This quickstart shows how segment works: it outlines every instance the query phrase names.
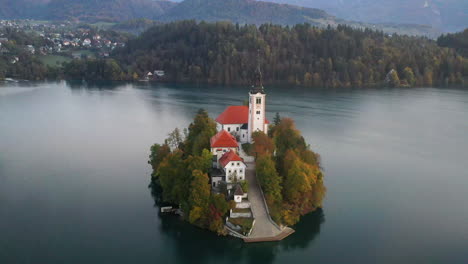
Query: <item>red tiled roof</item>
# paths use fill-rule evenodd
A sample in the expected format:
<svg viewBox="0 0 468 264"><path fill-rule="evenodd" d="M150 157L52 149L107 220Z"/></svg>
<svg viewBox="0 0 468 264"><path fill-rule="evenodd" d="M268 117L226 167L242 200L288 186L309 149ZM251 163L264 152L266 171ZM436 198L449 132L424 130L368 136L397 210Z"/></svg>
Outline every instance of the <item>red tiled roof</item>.
<svg viewBox="0 0 468 264"><path fill-rule="evenodd" d="M219 159L219 163L221 164L223 168L226 167L227 164L232 161L242 161L243 163L243 159L238 156L235 152L231 150L232 151L227 152Z"/></svg>
<svg viewBox="0 0 468 264"><path fill-rule="evenodd" d="M223 124L243 124L248 123L249 106L228 106L223 113L220 114L216 120L218 123Z"/></svg>
<svg viewBox="0 0 468 264"><path fill-rule="evenodd" d="M248 123L249 107L247 106L228 106L223 113L222 113L216 118L216 122L220 123L221 124L244 124ZM266 118L264 123L268 124L270 123Z"/></svg>
<svg viewBox="0 0 468 264"><path fill-rule="evenodd" d="M224 130L222 130L210 139L210 144L211 148L225 148L238 147L238 144L236 139L228 132Z"/></svg>

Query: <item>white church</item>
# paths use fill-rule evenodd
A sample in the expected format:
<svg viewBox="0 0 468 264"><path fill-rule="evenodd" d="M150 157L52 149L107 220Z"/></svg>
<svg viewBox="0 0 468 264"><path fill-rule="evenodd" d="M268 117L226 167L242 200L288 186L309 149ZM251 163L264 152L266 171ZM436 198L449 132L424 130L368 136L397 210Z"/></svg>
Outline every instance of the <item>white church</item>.
<svg viewBox="0 0 468 264"><path fill-rule="evenodd" d="M234 136L241 144L246 143L253 143L252 134L257 131L261 131L267 134L269 122L266 118L265 108L266 100L266 94L260 81L260 86L254 85L249 93L249 106L228 106L223 113L220 114L216 119L218 132L219 131L225 130Z"/></svg>
<svg viewBox="0 0 468 264"><path fill-rule="evenodd" d="M211 138L210 145L213 156L213 167L223 172L212 176L212 186L217 187L220 181L230 184L239 180L245 180L245 171L247 166L244 161L239 155L241 144L248 143L253 143L252 136L254 132L260 131L267 134L269 122L266 118L266 94L263 87L261 72L257 69L256 83L254 84L249 92L249 106L228 106L216 119L218 133Z"/></svg>

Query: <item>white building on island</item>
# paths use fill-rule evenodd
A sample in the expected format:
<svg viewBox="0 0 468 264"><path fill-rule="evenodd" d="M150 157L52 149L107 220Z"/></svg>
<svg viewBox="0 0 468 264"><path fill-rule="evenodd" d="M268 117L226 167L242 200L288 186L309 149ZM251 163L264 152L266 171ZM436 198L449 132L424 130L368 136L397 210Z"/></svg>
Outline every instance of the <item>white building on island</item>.
<svg viewBox="0 0 468 264"><path fill-rule="evenodd" d="M258 131L267 134L269 122L266 118L266 94L263 87L260 69L258 68L256 74L256 81L249 92L248 106L228 106L216 119L218 133L210 139L210 144L211 152L213 155L213 166L214 170L211 179L213 187L217 187L220 182L225 182L230 190L232 183L245 180L245 171L247 167L243 159L239 155L240 144L249 143L253 143L252 134Z"/></svg>
<svg viewBox="0 0 468 264"><path fill-rule="evenodd" d="M228 106L223 113L220 114L216 119L218 131L225 130L234 136L241 143L253 143L252 136L254 132L259 131L263 132L267 135L269 122L266 118L266 94L262 82L262 75L258 66L256 73L255 83L249 92L248 106Z"/></svg>

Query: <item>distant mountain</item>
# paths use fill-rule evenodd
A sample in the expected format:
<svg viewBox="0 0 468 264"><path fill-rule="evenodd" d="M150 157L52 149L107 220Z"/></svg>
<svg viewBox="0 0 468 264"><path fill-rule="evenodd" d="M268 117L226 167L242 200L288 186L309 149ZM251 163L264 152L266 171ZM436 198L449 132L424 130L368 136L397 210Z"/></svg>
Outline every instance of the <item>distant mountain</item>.
<svg viewBox="0 0 468 264"><path fill-rule="evenodd" d="M317 26L335 26L339 24L344 24L352 26L356 28L370 28L383 31L389 33L395 33L413 35L422 35L432 37L437 37L441 33L429 26L421 25L414 25L406 24L402 25L394 23L374 24L345 20L335 17L320 9L303 7L286 4L277 4L269 2L252 0L185 0L169 10L160 18L164 21L173 21L186 19L190 19L210 21L217 21L224 20L242 24L257 24L269 23L285 25L292 25L300 23L308 23Z"/></svg>
<svg viewBox="0 0 468 264"><path fill-rule="evenodd" d="M332 14L344 19L374 23L422 24L431 26L438 29L446 31L460 31L468 27L468 0L265 0L272 2L293 4L303 6L323 9Z"/></svg>
<svg viewBox="0 0 468 264"><path fill-rule="evenodd" d="M42 16L46 11L46 5L50 0L0 0L0 19L17 19L36 18Z"/></svg>
<svg viewBox="0 0 468 264"><path fill-rule="evenodd" d="M55 19L62 20L68 20L70 19L84 21L119 21L140 18L158 19L168 9L174 6L175 2L165 1L141 0L78 0L52 0L48 5L48 9L49 15Z"/></svg>
<svg viewBox="0 0 468 264"><path fill-rule="evenodd" d="M251 0L185 0L167 12L162 18L163 20L170 21L189 19L212 21L228 20L235 23L250 24L259 24L271 22L277 24L287 24L291 25L301 23L308 22L312 24L329 24L334 22L335 18L322 10L282 4L283 5L266 2Z"/></svg>
<svg viewBox="0 0 468 264"><path fill-rule="evenodd" d="M157 19L170 8L177 4L174 2L162 0L158 1L154 0L35 0L0 0L0 18L6 19L25 18L52 20L66 20L92 22L99 21L114 22L140 18Z"/></svg>
<svg viewBox="0 0 468 264"><path fill-rule="evenodd" d="M269 23L285 25L294 25L300 23L308 23L312 25L324 27L330 25L346 24L356 28L370 28L386 32L413 35L420 35L436 37L441 33L428 26L391 23L379 24L372 24L340 19L320 9L261 1L249 0L186 0L179 3L163 0L41 0L37 1L31 0L0 0L0 6L7 7L0 9L0 19L27 18L46 20L64 20L88 22L104 21L109 22L116 22L143 18L164 21L172 21L188 19L211 21L229 21L241 24L258 24ZM270 0L274 1L307 1L305 0ZM329 0L333 2L338 0ZM370 0L361 0L365 2ZM319 2L324 0L316 0Z"/></svg>

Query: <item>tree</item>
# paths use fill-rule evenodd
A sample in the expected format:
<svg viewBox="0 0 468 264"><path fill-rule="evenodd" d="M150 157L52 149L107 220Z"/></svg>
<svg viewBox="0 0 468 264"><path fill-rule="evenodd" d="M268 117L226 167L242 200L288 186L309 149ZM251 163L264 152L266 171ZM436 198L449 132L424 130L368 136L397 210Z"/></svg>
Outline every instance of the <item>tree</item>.
<svg viewBox="0 0 468 264"><path fill-rule="evenodd" d="M273 140L264 133L260 131L257 131L253 133L252 137L254 142L253 147L253 152L256 156L263 155L273 155L274 150L275 148Z"/></svg>
<svg viewBox="0 0 468 264"><path fill-rule="evenodd" d="M207 174L212 166L212 160L213 156L211 152L204 148L200 156L192 156L190 155L186 160L189 171L199 170L200 171Z"/></svg>
<svg viewBox="0 0 468 264"><path fill-rule="evenodd" d="M305 140L301 135L299 130L296 128L293 120L289 118L282 118L280 123L275 128L274 137L274 141L276 148L277 156L283 156L285 152L289 149L299 149L301 150L306 148Z"/></svg>
<svg viewBox="0 0 468 264"><path fill-rule="evenodd" d="M392 70L388 73L386 81L390 87L399 87L400 85L400 80L398 74L396 70Z"/></svg>
<svg viewBox="0 0 468 264"><path fill-rule="evenodd" d="M274 203L282 201L282 189L281 185L282 181L276 170L275 164L271 156L266 155L262 155L257 158L256 165L256 174L264 192L266 197Z"/></svg>
<svg viewBox="0 0 468 264"><path fill-rule="evenodd" d="M409 84L407 85L414 86L416 82L416 80L413 71L410 67L406 67L404 70L403 74L404 80Z"/></svg>
<svg viewBox="0 0 468 264"><path fill-rule="evenodd" d="M167 155L161 163L158 170L160 184L162 188L163 192L163 197L164 201L176 204L182 204L185 208L186 206L187 199L186 198L189 192L190 177L183 159L183 153L177 150L176 151Z"/></svg>
<svg viewBox="0 0 468 264"><path fill-rule="evenodd" d="M276 112L273 122L275 126L279 124L281 122L281 118L279 112Z"/></svg>
<svg viewBox="0 0 468 264"><path fill-rule="evenodd" d="M171 151L168 145L166 144L161 145L159 144L155 144L151 146L150 150L150 154L148 163L152 166L153 171L152 175L153 179L158 177L158 170L161 163L165 158Z"/></svg>
<svg viewBox="0 0 468 264"><path fill-rule="evenodd" d="M185 144L186 153L190 155L200 155L203 149L210 149L210 138L216 134L216 123L210 118L205 110L200 109L195 117L193 122L189 126L188 133Z"/></svg>
<svg viewBox="0 0 468 264"><path fill-rule="evenodd" d="M179 147L184 140L183 136L178 128L175 128L173 132L169 133L168 137L166 140L167 143L171 148L173 150Z"/></svg>
<svg viewBox="0 0 468 264"><path fill-rule="evenodd" d="M210 190L211 188L209 184L209 179L207 174L199 170L194 170L192 173L192 180L190 184L190 194L188 200L191 209L189 215L189 222L194 224L207 215L203 212L207 208L210 201ZM203 226L203 223L199 223L199 225Z"/></svg>

